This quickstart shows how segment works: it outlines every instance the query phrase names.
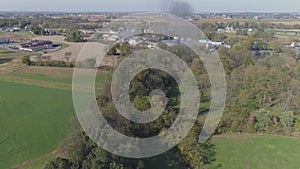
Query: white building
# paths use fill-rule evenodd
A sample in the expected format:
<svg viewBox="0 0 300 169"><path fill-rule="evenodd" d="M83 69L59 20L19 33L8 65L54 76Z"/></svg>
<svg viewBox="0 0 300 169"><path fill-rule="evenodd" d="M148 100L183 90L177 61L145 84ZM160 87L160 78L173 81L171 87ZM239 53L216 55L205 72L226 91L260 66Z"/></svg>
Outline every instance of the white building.
<svg viewBox="0 0 300 169"><path fill-rule="evenodd" d="M289 46L292 48L299 48L300 47L300 43L291 42L293 43Z"/></svg>
<svg viewBox="0 0 300 169"><path fill-rule="evenodd" d="M233 26L227 26L225 30L226 33L235 33L235 30Z"/></svg>

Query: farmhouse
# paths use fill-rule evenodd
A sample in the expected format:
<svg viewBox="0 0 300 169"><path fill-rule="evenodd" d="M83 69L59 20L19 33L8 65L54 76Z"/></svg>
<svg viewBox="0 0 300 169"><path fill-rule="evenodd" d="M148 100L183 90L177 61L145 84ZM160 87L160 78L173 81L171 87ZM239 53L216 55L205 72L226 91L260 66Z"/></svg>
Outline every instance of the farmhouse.
<svg viewBox="0 0 300 169"><path fill-rule="evenodd" d="M34 41L29 41L31 42L21 44L18 46L19 50L30 52L42 50L47 49L52 49L53 47L53 43L52 41L44 40L32 40Z"/></svg>

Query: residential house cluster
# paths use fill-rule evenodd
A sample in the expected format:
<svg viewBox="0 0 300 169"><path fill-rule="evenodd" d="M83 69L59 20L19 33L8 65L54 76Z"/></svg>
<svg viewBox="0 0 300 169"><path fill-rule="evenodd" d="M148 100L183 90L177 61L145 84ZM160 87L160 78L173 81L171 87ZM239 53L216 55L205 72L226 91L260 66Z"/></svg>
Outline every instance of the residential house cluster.
<svg viewBox="0 0 300 169"><path fill-rule="evenodd" d="M110 41L118 41L119 39L119 33L115 31L111 30L100 30L96 32L102 34L102 38L105 40Z"/></svg>
<svg viewBox="0 0 300 169"><path fill-rule="evenodd" d="M28 24L27 26L26 26L22 28L18 27L19 26L7 27L8 26L0 27L1 32L2 31L11 32L22 32L28 30L29 26Z"/></svg>
<svg viewBox="0 0 300 169"><path fill-rule="evenodd" d="M223 32L228 33L236 33L236 30L235 30L233 25L229 26L227 25L225 29L223 28L218 28L217 32L221 33L225 33Z"/></svg>
<svg viewBox="0 0 300 169"><path fill-rule="evenodd" d="M94 30L82 29L83 30L79 30L81 38L86 41L92 40L92 35L96 32Z"/></svg>

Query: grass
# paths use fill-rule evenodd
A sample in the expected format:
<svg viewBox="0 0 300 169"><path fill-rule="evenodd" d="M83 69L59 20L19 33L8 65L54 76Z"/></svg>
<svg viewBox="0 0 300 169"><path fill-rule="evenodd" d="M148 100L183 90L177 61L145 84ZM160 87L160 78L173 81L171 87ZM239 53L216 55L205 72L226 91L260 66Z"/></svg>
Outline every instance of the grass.
<svg viewBox="0 0 300 169"><path fill-rule="evenodd" d="M61 45L61 49L65 49L66 48L70 46L68 44L62 43Z"/></svg>
<svg viewBox="0 0 300 169"><path fill-rule="evenodd" d="M68 132L68 123L70 118L74 116L74 112L71 95L71 91L67 90L53 89L35 86L0 81L0 89L1 93L0 98L0 150L1 148L0 157L0 168L7 168L25 161L42 155L55 149L57 144L65 137Z"/></svg>
<svg viewBox="0 0 300 169"><path fill-rule="evenodd" d="M13 41L18 41L31 39L35 36L34 35L27 31L23 32L8 32L0 31L0 38L8 38Z"/></svg>
<svg viewBox="0 0 300 169"><path fill-rule="evenodd" d="M0 48L0 58L7 58L20 56L24 56L26 54L22 53L16 53L8 50L4 48Z"/></svg>
<svg viewBox="0 0 300 169"><path fill-rule="evenodd" d="M46 87L50 88L65 89L71 90L72 88L72 83L73 69L67 68L62 68L40 67L30 67L26 66L28 67L24 67L17 71L13 71L12 73L8 73L0 76L0 80L5 81L27 84L38 86ZM95 86L97 93L101 92L102 88L102 84L106 81L108 77L106 71L98 71L96 79L96 86Z"/></svg>
<svg viewBox="0 0 300 169"><path fill-rule="evenodd" d="M240 136L235 135L231 136L217 136L213 138L213 141L216 145L216 162L210 166L216 166L221 163L222 169L262 169L272 168L273 169L292 169L299 168L300 164L300 139L288 137L281 136L265 135L242 135Z"/></svg>
<svg viewBox="0 0 300 169"><path fill-rule="evenodd" d="M274 34L282 36L286 36L291 37L300 38L300 35L292 34L290 34L277 32Z"/></svg>
<svg viewBox="0 0 300 169"><path fill-rule="evenodd" d="M0 75L0 150L0 169L3 169L22 164L26 162L33 160L34 161L22 168L39 169L44 167L47 162L56 157L52 155L42 158L36 161L35 159L43 156L54 150L59 142L63 140L69 131L70 119L75 116L72 99L72 79L73 69L40 67L28 67L26 66L17 71ZM99 72L96 81L99 86L105 82L107 78L107 72Z"/></svg>
<svg viewBox="0 0 300 169"><path fill-rule="evenodd" d="M53 160L58 156L55 154L51 154L51 155L46 157L30 163L26 165L23 167L21 168L24 169L43 169L49 161Z"/></svg>

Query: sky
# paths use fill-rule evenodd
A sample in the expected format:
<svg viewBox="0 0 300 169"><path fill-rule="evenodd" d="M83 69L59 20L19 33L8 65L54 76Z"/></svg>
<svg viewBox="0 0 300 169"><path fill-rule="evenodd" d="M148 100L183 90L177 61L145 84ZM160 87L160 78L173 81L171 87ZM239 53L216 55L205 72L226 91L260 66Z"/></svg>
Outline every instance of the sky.
<svg viewBox="0 0 300 169"><path fill-rule="evenodd" d="M161 11L166 8L171 0L50 0L46 1L40 0L0 0L1 4L0 11L61 11L84 12L93 11L97 12L114 11L125 12L129 11L133 12L138 11ZM196 12L300 12L300 0L183 0L191 5Z"/></svg>

